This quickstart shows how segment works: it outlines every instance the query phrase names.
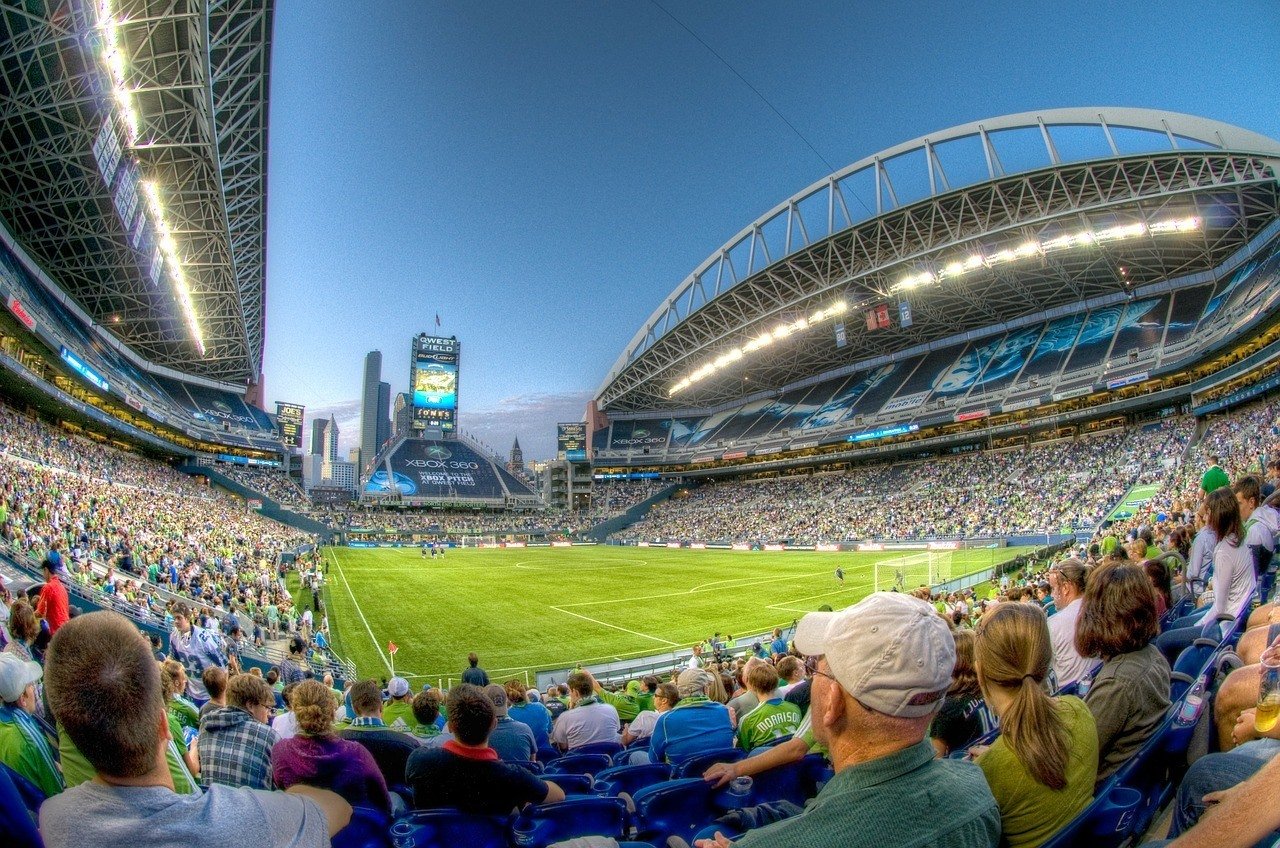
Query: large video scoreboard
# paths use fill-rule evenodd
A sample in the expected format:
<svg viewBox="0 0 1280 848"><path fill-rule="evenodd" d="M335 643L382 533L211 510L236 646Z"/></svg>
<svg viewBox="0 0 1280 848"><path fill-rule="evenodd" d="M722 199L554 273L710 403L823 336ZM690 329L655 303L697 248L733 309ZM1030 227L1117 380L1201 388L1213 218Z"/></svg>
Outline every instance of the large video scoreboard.
<svg viewBox="0 0 1280 848"><path fill-rule="evenodd" d="M281 440L285 447L295 450L301 449L303 440L304 407L300 405L282 402L277 402L277 420L281 436Z"/></svg>
<svg viewBox="0 0 1280 848"><path fill-rule="evenodd" d="M414 337L412 350L410 383L412 399L414 429L438 428L446 432L456 430L457 415L460 344L455 337L438 337L423 333Z"/></svg>
<svg viewBox="0 0 1280 848"><path fill-rule="evenodd" d="M557 458L561 460L578 461L584 461L587 457L587 428L585 423L579 422L557 423Z"/></svg>

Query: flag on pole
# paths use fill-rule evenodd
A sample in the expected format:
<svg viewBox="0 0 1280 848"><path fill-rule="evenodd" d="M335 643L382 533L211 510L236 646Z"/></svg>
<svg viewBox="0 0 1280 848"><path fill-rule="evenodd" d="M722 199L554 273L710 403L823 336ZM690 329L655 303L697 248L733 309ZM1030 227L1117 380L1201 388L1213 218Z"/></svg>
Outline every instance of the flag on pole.
<svg viewBox="0 0 1280 848"><path fill-rule="evenodd" d="M398 646L393 642L388 641L388 653L394 655L398 650Z"/></svg>
<svg viewBox="0 0 1280 848"><path fill-rule="evenodd" d="M440 317L437 312L435 315L435 325L438 329L441 325L441 321Z"/></svg>
<svg viewBox="0 0 1280 848"><path fill-rule="evenodd" d="M874 330L877 328L876 323L876 316L874 308L873 310L867 310L864 315L867 329L870 330Z"/></svg>

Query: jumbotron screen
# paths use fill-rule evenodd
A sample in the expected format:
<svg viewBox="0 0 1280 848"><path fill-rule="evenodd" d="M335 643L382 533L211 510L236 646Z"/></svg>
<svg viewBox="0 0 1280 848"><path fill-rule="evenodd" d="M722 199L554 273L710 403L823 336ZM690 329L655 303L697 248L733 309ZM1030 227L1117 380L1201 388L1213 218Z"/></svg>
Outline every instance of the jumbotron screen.
<svg viewBox="0 0 1280 848"><path fill-rule="evenodd" d="M456 426L460 346L456 338L435 337L423 334L414 338L411 381L414 425L415 429L437 428L452 431Z"/></svg>

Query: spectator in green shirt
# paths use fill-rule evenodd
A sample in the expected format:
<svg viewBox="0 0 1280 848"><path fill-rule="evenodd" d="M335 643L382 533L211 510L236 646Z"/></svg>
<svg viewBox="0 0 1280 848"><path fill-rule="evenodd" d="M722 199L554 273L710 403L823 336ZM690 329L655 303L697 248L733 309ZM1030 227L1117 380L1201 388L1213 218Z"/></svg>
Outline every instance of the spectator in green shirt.
<svg viewBox="0 0 1280 848"><path fill-rule="evenodd" d="M48 797L61 792L64 786L53 749L34 716L38 699L36 685L44 673L37 663L24 660L12 653L0 653L0 761L33 783Z"/></svg>
<svg viewBox="0 0 1280 848"><path fill-rule="evenodd" d="M1229 477L1219 464L1219 456L1210 456L1210 466L1202 475L1200 488L1204 497L1217 489L1231 485Z"/></svg>
<svg viewBox="0 0 1280 848"><path fill-rule="evenodd" d="M1046 615L1036 605L1002 604L985 617L976 632L975 657L979 682L987 702L1001 721L1001 734L993 745L969 750L985 776L1001 812L1003 843L1012 848L1040 846L1090 804L1099 760L1097 728L1089 708L1078 697L1051 698L1044 689L1053 655Z"/></svg>
<svg viewBox="0 0 1280 848"><path fill-rule="evenodd" d="M800 621L793 641L798 652L819 658L813 677L811 710L813 735L829 749L836 774L801 814L746 833L735 843L719 832L714 839L699 840L697 848L795 848L830 845L858 848L910 845L914 848L995 848L1000 842L1000 814L980 770L970 762L937 759L924 734L950 686L956 650L948 627L927 602L902 593L879 592L840 612L808 614ZM912 814L927 797L927 815Z"/></svg>
<svg viewBox="0 0 1280 848"><path fill-rule="evenodd" d="M779 677L775 668L770 664L762 662L752 667L745 676L748 689L757 697L757 705L739 719L736 740L739 747L748 751L782 737L794 734L803 719L800 708L795 704L785 701L777 692Z"/></svg>
<svg viewBox="0 0 1280 848"><path fill-rule="evenodd" d="M411 732L416 723L412 707L412 693L410 685L405 678L396 676L389 680L387 690L390 699L383 709L383 721L389 728L403 732Z"/></svg>

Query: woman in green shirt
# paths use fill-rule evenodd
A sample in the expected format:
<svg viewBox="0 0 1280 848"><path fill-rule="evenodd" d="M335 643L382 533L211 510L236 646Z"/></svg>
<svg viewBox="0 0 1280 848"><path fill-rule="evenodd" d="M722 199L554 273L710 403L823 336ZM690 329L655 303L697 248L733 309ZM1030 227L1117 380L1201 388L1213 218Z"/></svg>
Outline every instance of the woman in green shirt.
<svg viewBox="0 0 1280 848"><path fill-rule="evenodd" d="M1000 810L1003 834L1002 845L1018 848L1041 845L1091 803L1098 762L1098 736L1093 715L1081 699L1071 696L1052 699L1044 690L1053 653L1045 614L1037 604L1002 604L985 616L976 631L975 662L982 694L1000 721L1001 735L987 750L970 750L984 774Z"/></svg>

